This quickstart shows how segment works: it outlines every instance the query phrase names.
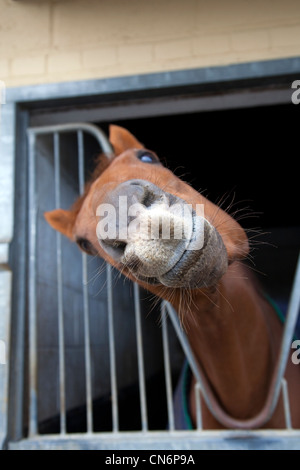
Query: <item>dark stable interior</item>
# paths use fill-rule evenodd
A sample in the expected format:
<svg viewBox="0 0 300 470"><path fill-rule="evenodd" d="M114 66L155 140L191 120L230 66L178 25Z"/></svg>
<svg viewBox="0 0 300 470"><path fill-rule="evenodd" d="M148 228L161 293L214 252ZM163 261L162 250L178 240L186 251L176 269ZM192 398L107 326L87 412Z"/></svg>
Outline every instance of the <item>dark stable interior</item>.
<svg viewBox="0 0 300 470"><path fill-rule="evenodd" d="M247 231L251 244L251 256L249 263L257 273L261 281L278 301L286 301L289 295L300 246L300 222L298 202L299 173L297 169L297 141L296 132L300 109L293 104L281 105L157 117L113 122L128 129L149 149L154 150L165 165L209 199L234 216ZM107 123L98 123L104 130L108 131Z"/></svg>
<svg viewBox="0 0 300 470"><path fill-rule="evenodd" d="M162 162L178 176L188 182L214 203L222 202L222 207L239 220L240 224L246 229L251 240L251 257L247 262L257 275L264 288L278 303L282 309L286 310L300 245L300 225L298 203L299 172L297 166L297 128L300 109L293 104L240 109L123 120L112 122L130 130L145 147L156 152ZM166 402L160 398L165 394L164 376L162 375L153 378L147 386L147 398L150 429L166 429L167 417ZM139 393L137 385L120 392L119 399L121 429L127 430L140 429ZM111 416L110 399L105 397L95 401L94 406L95 431L111 431ZM77 432L84 431L86 426L85 407L68 412L68 432ZM59 419L56 417L40 425L40 433L59 432ZM107 133L109 122L98 122L97 124ZM152 403L156 403L156 409L151 412ZM172 384L176 384L176 376Z"/></svg>

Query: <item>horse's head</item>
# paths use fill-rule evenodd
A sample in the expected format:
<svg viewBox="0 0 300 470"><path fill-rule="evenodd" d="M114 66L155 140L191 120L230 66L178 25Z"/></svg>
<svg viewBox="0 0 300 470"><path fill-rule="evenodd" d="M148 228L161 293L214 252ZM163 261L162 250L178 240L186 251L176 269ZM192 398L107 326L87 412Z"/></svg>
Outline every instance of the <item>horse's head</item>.
<svg viewBox="0 0 300 470"><path fill-rule="evenodd" d="M90 254L98 255L119 269L126 275L137 280L143 285L198 288L214 286L227 270L228 264L238 259L244 258L248 252L248 241L245 233L238 223L225 212L204 197L162 165L157 157L152 151L146 150L140 142L126 130L117 126L110 126L110 140L116 156L107 162L88 185L84 194L69 211L59 209L46 213L45 216L50 225L77 243L82 249ZM204 163L199 170L205 173Z"/></svg>

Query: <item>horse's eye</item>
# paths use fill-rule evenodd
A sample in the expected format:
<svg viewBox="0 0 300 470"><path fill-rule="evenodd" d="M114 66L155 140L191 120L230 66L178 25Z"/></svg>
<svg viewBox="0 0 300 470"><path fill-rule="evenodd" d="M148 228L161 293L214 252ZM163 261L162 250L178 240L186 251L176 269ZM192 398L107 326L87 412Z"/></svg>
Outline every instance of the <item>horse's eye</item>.
<svg viewBox="0 0 300 470"><path fill-rule="evenodd" d="M90 255L96 254L95 250L91 242L86 239L82 238L78 238L76 241L76 242L83 251Z"/></svg>
<svg viewBox="0 0 300 470"><path fill-rule="evenodd" d="M143 151L138 151L137 156L137 158L143 162L144 163L158 163L158 158L152 153L151 152L142 150Z"/></svg>

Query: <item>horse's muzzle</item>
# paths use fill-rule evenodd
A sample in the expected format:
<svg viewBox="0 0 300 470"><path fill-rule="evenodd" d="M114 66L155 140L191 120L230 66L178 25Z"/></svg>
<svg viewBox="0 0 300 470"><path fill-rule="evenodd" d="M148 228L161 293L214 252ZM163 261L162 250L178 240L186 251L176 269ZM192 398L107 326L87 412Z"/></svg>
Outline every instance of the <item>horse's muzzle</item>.
<svg viewBox="0 0 300 470"><path fill-rule="evenodd" d="M136 278L151 284L160 284L170 287L187 287L192 288L209 287L216 283L225 272L228 264L226 250L221 237L218 232L205 218L203 208L193 207L182 199L165 191L147 180L135 179L120 184L107 194L103 206L106 206L96 212L101 215L97 228L97 236L102 249L116 261L127 267Z"/></svg>

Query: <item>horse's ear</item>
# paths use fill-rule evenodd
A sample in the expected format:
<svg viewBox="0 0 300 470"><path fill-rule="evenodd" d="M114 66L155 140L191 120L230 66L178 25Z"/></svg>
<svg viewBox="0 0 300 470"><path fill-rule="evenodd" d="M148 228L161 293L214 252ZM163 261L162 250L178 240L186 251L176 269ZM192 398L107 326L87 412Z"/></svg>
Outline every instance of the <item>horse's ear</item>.
<svg viewBox="0 0 300 470"><path fill-rule="evenodd" d="M58 209L51 211L44 213L44 217L51 227L58 231L73 241L74 241L73 230L76 218L76 212L69 210Z"/></svg>
<svg viewBox="0 0 300 470"><path fill-rule="evenodd" d="M145 147L126 129L119 126L113 125L109 125L109 140L112 145L114 149L115 155L117 156L122 153L126 150L134 148L140 149Z"/></svg>

